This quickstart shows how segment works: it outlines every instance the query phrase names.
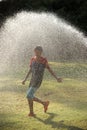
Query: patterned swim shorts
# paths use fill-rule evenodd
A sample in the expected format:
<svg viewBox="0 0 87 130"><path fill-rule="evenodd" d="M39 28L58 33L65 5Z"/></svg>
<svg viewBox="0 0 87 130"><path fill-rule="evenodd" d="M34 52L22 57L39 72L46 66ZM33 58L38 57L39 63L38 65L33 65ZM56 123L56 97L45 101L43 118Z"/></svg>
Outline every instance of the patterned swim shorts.
<svg viewBox="0 0 87 130"><path fill-rule="evenodd" d="M29 87L29 88L27 92L27 96L25 96L29 99L33 99L34 97L34 95L38 88L36 87L31 87L33 86Z"/></svg>

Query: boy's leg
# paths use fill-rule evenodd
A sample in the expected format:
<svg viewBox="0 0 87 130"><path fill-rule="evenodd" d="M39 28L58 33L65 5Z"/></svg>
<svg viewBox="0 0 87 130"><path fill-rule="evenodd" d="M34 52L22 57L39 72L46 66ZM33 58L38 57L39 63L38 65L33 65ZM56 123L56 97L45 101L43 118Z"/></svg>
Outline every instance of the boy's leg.
<svg viewBox="0 0 87 130"><path fill-rule="evenodd" d="M27 93L28 102L30 111L30 115L29 113L30 116L34 116L33 109L33 101L35 101L42 104L44 107L44 112L46 112L48 108L49 102L50 101L43 101L35 97L34 96L35 91L36 93L37 88L31 87L30 87Z"/></svg>
<svg viewBox="0 0 87 130"><path fill-rule="evenodd" d="M31 87L28 89L27 96L29 106L29 110L30 110L29 116L34 116L33 107L33 100L34 94L36 90L35 88Z"/></svg>
<svg viewBox="0 0 87 130"><path fill-rule="evenodd" d="M30 116L34 115L33 110L33 100L32 99L28 99L28 101L30 113L29 115L32 115Z"/></svg>
<svg viewBox="0 0 87 130"><path fill-rule="evenodd" d="M48 108L49 102L50 101L43 101L35 97L34 96L33 101L35 101L42 104L44 107L44 112L46 112Z"/></svg>
<svg viewBox="0 0 87 130"><path fill-rule="evenodd" d="M33 101L35 101L42 104L43 106L45 103L45 102L35 97L34 96Z"/></svg>

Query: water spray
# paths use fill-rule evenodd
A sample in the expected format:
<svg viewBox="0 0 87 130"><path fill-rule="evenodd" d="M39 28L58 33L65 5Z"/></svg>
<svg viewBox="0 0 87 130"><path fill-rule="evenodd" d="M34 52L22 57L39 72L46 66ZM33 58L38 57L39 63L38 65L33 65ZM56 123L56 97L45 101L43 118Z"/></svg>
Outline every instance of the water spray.
<svg viewBox="0 0 87 130"><path fill-rule="evenodd" d="M22 63L28 63L29 59L33 54L34 53L32 53L35 46L40 45L44 48L44 56L48 58L48 59L52 61L65 60L71 60L86 59L87 57L87 39L82 32L78 31L75 27L73 27L67 23L62 19L56 16L55 14L49 13L39 12L41 13L29 12L24 11L19 13L18 13L14 16L7 19L0 31L0 73L6 70L7 67L8 69L8 66L15 66L15 68L19 66L21 66Z"/></svg>

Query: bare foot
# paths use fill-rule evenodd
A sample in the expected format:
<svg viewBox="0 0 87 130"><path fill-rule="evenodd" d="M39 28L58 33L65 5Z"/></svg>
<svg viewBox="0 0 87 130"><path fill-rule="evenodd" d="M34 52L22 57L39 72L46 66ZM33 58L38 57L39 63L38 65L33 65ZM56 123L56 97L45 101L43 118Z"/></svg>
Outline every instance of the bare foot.
<svg viewBox="0 0 87 130"><path fill-rule="evenodd" d="M48 107L50 102L48 101L47 100L44 104L44 112L46 113L48 109Z"/></svg>
<svg viewBox="0 0 87 130"><path fill-rule="evenodd" d="M30 117L34 117L37 116L33 113L29 113L28 116Z"/></svg>

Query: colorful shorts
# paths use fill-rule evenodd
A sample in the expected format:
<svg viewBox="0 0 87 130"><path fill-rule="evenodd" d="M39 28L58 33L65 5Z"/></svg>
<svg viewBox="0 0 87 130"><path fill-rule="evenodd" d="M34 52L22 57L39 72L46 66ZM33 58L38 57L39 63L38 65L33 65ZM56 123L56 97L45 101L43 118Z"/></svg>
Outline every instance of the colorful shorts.
<svg viewBox="0 0 87 130"><path fill-rule="evenodd" d="M36 87L29 87L28 91L27 92L27 96L25 96L29 99L33 99L34 97L34 95L38 88Z"/></svg>

